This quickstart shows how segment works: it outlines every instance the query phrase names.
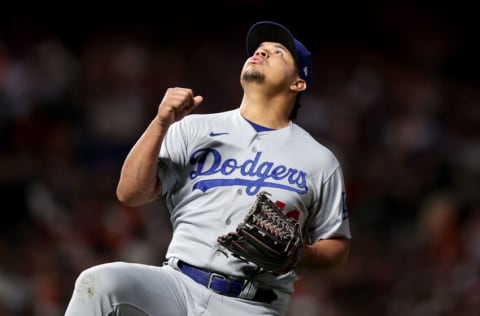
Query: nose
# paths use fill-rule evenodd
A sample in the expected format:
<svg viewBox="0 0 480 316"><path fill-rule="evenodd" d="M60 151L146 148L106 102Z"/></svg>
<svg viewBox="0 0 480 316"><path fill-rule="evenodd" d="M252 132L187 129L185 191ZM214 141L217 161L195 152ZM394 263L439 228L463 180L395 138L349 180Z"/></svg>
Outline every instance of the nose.
<svg viewBox="0 0 480 316"><path fill-rule="evenodd" d="M261 49L257 49L257 52L256 50L255 55L265 57L267 57L267 52L263 49L259 48Z"/></svg>

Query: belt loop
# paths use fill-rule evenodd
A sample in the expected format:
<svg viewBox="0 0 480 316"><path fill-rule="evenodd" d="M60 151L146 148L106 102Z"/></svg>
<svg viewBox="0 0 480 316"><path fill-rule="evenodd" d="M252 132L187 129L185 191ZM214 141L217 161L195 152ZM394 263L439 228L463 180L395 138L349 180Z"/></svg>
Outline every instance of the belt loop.
<svg viewBox="0 0 480 316"><path fill-rule="evenodd" d="M178 264L179 263L179 259L175 257L170 257L168 260L168 265L172 266L173 267L177 270L180 270L180 268Z"/></svg>

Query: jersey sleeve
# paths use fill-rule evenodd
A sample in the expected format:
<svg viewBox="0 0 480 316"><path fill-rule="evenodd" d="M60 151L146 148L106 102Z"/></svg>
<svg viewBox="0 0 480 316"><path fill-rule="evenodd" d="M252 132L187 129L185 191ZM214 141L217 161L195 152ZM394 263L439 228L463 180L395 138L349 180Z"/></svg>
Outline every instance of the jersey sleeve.
<svg viewBox="0 0 480 316"><path fill-rule="evenodd" d="M307 235L308 239L312 243L321 239L340 238L344 238L351 239L351 235L349 221L349 214L342 169L338 166L333 172L321 185L320 198L315 202L313 215L309 222Z"/></svg>
<svg viewBox="0 0 480 316"><path fill-rule="evenodd" d="M181 173L186 162L186 143L187 145L185 134L182 128L182 120L171 125L165 136L161 146L158 159L157 174L162 184L164 194L173 190L181 177Z"/></svg>

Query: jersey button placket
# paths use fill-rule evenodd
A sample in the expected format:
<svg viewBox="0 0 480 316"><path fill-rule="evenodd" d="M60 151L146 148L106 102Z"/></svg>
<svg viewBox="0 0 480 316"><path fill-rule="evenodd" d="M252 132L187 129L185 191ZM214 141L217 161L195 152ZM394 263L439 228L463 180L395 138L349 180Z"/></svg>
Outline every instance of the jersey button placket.
<svg viewBox="0 0 480 316"><path fill-rule="evenodd" d="M251 149L252 152L256 153L258 150L256 145L254 144ZM258 144L259 139L260 141L260 136L258 135L256 135L254 139L254 142Z"/></svg>

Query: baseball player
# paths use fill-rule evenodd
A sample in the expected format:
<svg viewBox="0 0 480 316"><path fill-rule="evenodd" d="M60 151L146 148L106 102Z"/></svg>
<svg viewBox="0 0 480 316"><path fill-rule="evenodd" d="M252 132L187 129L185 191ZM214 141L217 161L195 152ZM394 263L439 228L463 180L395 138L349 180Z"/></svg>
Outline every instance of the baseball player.
<svg viewBox="0 0 480 316"><path fill-rule="evenodd" d="M247 47L248 57L241 70L240 81L244 94L238 108L212 114L191 114L203 101L203 97L195 94L191 89L180 87L168 88L158 107L158 112L125 159L117 189L117 197L121 203L131 206L139 206L164 196L169 209L173 232L163 266L153 266L136 263L114 262L91 267L83 271L78 277L65 316L114 316L207 315L211 316L268 315L287 315L295 281L300 275L300 268L305 265L321 268L330 268L342 265L348 258L351 237L342 169L333 153L294 122L301 94L305 92L311 81L312 72L311 53L283 25L269 21L254 23L247 33ZM232 231L248 212L258 191L268 191L271 197L287 216L296 218L300 224L304 242L299 263L294 269L280 275L259 270L254 265L229 254L217 241L217 237Z"/></svg>

